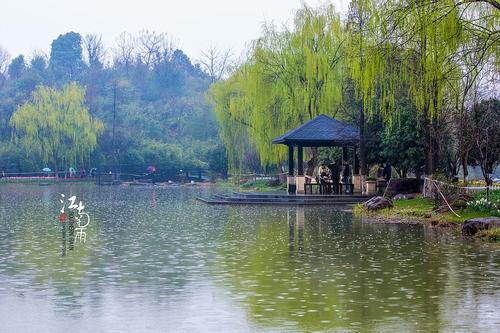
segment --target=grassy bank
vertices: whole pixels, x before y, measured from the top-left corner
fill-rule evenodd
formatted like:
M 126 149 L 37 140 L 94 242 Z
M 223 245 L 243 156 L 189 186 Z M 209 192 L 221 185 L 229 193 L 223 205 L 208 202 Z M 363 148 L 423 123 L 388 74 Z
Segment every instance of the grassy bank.
M 401 217 L 403 218 L 420 220 L 424 222 L 447 222 L 459 224 L 470 218 L 492 216 L 489 211 L 480 212 L 469 208 L 454 210 L 461 217 L 458 217 L 450 211 L 443 213 L 438 213 L 434 212 L 434 205 L 431 200 L 423 198 L 416 198 L 414 199 L 394 201 L 394 207 L 382 209 L 378 211 L 370 212 L 364 209 L 361 204 L 356 206 L 354 210 L 356 214 L 366 214 L 379 215 L 384 217 L 393 218 Z
M 354 207 L 354 214 L 360 216 L 371 216 L 394 221 L 413 221 L 440 226 L 459 226 L 466 220 L 481 217 L 498 216 L 500 200 L 500 191 L 495 191 L 490 194 L 490 200 L 486 201 L 484 192 L 476 193 L 474 201 L 470 202 L 467 208 L 457 209 L 454 211 L 460 216 L 457 216 L 450 211 L 440 213 L 434 211 L 435 207 L 433 201 L 425 198 L 417 198 L 406 200 L 397 200 L 393 202 L 394 207 L 390 208 L 386 208 L 376 211 L 368 211 L 360 204 Z M 496 228 L 477 233 L 475 237 L 487 240 L 500 241 L 500 229 Z
M 226 180 L 224 181 L 217 181 L 217 186 L 224 189 L 228 189 L 236 191 L 246 191 L 250 192 L 254 191 L 259 192 L 269 192 L 286 191 L 286 184 L 276 185 L 272 184 L 267 180 L 262 180 L 250 181 L 240 184 L 235 183 L 234 180 Z

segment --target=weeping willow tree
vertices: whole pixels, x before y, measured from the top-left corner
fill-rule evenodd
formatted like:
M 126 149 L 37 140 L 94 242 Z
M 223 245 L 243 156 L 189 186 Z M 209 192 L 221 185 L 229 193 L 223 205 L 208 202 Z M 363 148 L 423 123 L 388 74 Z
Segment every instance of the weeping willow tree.
M 384 41 L 384 48 L 386 59 L 399 58 L 390 67 L 384 69 L 396 74 L 397 84 L 404 84 L 408 85 L 409 93 L 419 113 L 420 123 L 426 135 L 426 170 L 429 175 L 433 174 L 436 167 L 437 154 L 435 132 L 437 117 L 442 107 L 444 94 L 449 82 L 447 78 L 459 69 L 451 59 L 457 51 L 462 37 L 462 28 L 456 7 L 450 6 L 454 0 L 431 1 L 425 2 L 418 0 L 388 0 L 380 11 L 386 15 L 381 26 L 381 34 Z M 384 102 L 393 99 L 395 89 L 393 80 L 388 79 L 389 84 L 382 87 L 383 91 L 383 107 L 388 104 Z M 397 117 L 397 108 L 386 108 L 386 118 L 392 120 Z
M 246 65 L 244 65 L 230 77 L 224 81 L 219 81 L 211 86 L 209 93 L 209 97 L 214 106 L 215 113 L 217 121 L 220 126 L 219 132 L 225 144 L 227 153 L 230 171 L 243 170 L 244 153 L 249 150 L 249 137 L 250 139 L 249 129 L 251 126 L 245 116 L 250 111 L 248 105 L 245 100 L 245 93 L 241 85 L 245 79 L 245 69 Z
M 463 168 L 463 180 L 467 182 L 468 171 L 467 166 L 472 143 L 470 120 L 475 105 L 479 103 L 478 96 L 481 92 L 480 83 L 485 76 L 498 75 L 499 66 L 498 59 L 500 36 L 500 2 L 491 2 L 477 2 L 469 4 L 466 8 L 464 5 L 459 6 L 460 16 L 463 26 L 463 39 L 459 51 L 454 58 L 460 69 L 460 76 L 456 79 L 451 92 L 455 111 L 454 115 L 456 144 L 455 156 Z
M 247 135 L 256 146 L 262 165 L 277 164 L 285 158 L 287 152 L 284 148 L 271 143 L 272 139 L 320 114 L 335 116 L 336 108 L 341 101 L 342 91 L 344 34 L 339 16 L 331 5 L 315 9 L 305 6 L 295 16 L 293 28 L 279 30 L 271 25 L 265 25 L 262 37 L 254 42 L 248 61 L 228 79 L 212 85 L 210 95 L 213 101 L 223 140 L 228 148 L 231 168 L 237 167 L 237 151 L 241 148 L 240 135 Z M 313 151 L 311 159 L 317 158 L 317 152 Z
M 382 71 L 396 73 L 396 84 L 406 84 L 409 88 L 409 94 L 417 109 L 420 122 L 426 136 L 426 173 L 432 176 L 438 165 L 438 152 L 439 144 L 436 133 L 440 127 L 438 122 L 443 119 L 440 115 L 447 97 L 464 93 L 464 86 L 461 82 L 464 69 L 462 59 L 472 51 L 466 50 L 463 46 L 472 42 L 484 57 L 485 62 L 490 56 L 498 55 L 499 10 L 490 1 L 420 0 L 386 0 L 379 10 L 384 17 L 380 26 L 380 46 L 384 49 L 386 59 L 400 59 Z M 383 87 L 383 100 L 387 101 L 393 98 L 393 80 L 387 80 L 390 84 Z M 389 108 L 385 118 L 391 120 L 398 116 L 395 108 Z M 471 70 L 478 70 L 476 66 Z
M 353 82 L 355 99 L 360 102 L 360 108 L 353 111 L 361 132 L 361 173 L 366 175 L 365 146 L 365 118 L 377 113 L 382 116 L 386 131 L 399 124 L 402 108 L 395 97 L 405 91 L 417 111 L 416 124 L 425 135 L 426 164 L 427 174 L 432 175 L 437 168 L 441 136 L 437 135 L 444 120 L 442 111 L 457 94 L 468 94 L 463 83 L 464 71 L 475 73 L 486 60 L 498 70 L 499 10 L 494 1 L 418 0 L 352 0 L 345 26 L 330 5 L 314 9 L 306 6 L 297 12 L 292 29 L 279 30 L 272 26 L 266 26 L 262 37 L 253 44 L 248 61 L 230 78 L 212 86 L 211 93 L 223 139 L 232 155 L 230 163 L 235 168 L 238 156 L 248 143 L 256 146 L 263 164 L 276 164 L 285 158 L 285 148 L 270 144 L 273 138 L 319 114 L 335 116 L 342 97 L 342 87 L 345 82 Z M 479 57 L 468 70 L 463 60 L 473 52 Z M 472 85 L 478 76 L 474 74 L 468 85 Z M 250 139 L 242 144 L 243 137 Z
M 377 90 L 379 86 L 380 76 L 382 61 L 381 52 L 377 44 L 376 35 L 379 29 L 378 13 L 372 0 L 353 0 L 350 4 L 346 26 L 347 38 L 346 56 L 348 60 L 346 63 L 348 74 L 354 84 L 355 92 L 355 96 L 360 102 L 359 114 L 357 116 L 360 132 L 360 169 L 362 177 L 367 175 L 366 155 L 365 146 L 365 114 L 372 115 L 374 111 L 374 102 L 377 97 Z
M 64 86 L 62 90 L 48 87 L 40 86 L 33 92 L 32 100 L 19 107 L 12 116 L 10 123 L 14 130 L 14 141 L 22 146 L 28 154 L 35 154 L 44 162 L 52 166 L 56 172 L 63 166 L 73 165 L 78 162 L 82 163 L 88 158 L 95 147 L 98 133 L 102 132 L 103 126 L 101 122 L 90 117 L 88 110 L 84 105 L 85 90 L 74 82 Z

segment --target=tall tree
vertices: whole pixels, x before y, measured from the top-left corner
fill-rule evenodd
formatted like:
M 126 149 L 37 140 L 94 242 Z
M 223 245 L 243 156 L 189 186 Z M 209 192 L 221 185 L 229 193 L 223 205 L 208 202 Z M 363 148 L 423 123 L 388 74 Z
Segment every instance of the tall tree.
M 7 68 L 10 61 L 10 55 L 1 45 L 0 47 L 0 84 L 5 79 L 6 75 Z
M 102 36 L 95 34 L 86 34 L 83 38 L 82 42 L 85 51 L 85 55 L 89 68 L 93 69 L 94 68 L 99 69 L 103 66 L 107 50 L 106 49 L 102 40 Z
M 80 33 L 69 32 L 60 36 L 52 42 L 49 63 L 51 69 L 56 79 L 63 82 L 68 82 L 79 79 L 84 67 L 82 52 L 82 39 Z
M 159 64 L 163 60 L 169 60 L 172 55 L 174 49 L 174 45 L 172 41 L 166 33 L 158 33 L 154 31 L 142 30 L 139 34 L 137 39 L 138 43 L 138 55 L 140 60 L 147 68 L 151 68 Z
M 464 98 L 476 78 L 474 73 L 482 61 L 498 54 L 498 20 L 500 13 L 492 1 L 466 1 L 444 0 L 437 1 L 419 0 L 386 0 L 378 11 L 385 18 L 380 26 L 380 33 L 382 37 L 384 52 L 389 55 L 387 59 L 391 59 L 395 53 L 403 55 L 400 62 L 386 64 L 384 70 L 391 73 L 397 73 L 395 82 L 385 87 L 384 92 L 385 100 L 394 106 L 394 84 L 408 83 L 411 96 L 419 114 L 420 125 L 424 131 L 426 139 L 426 173 L 432 176 L 438 165 L 440 147 L 438 133 L 443 126 L 440 122 L 443 118 L 439 117 L 446 99 L 450 98 L 449 102 L 454 104 L 462 110 Z M 482 55 L 477 59 L 484 59 L 471 66 L 467 65 L 468 60 L 463 61 L 471 52 Z M 389 119 L 397 115 L 392 106 L 389 110 Z M 472 69 L 472 73 L 465 73 L 469 82 L 463 82 L 464 72 Z M 460 146 L 467 147 L 465 140 Z M 457 94 L 463 97 L 449 97 Z M 462 160 L 466 160 L 464 152 Z
M 114 63 L 123 67 L 128 71 L 134 62 L 137 50 L 137 39 L 131 34 L 127 32 L 123 32 L 116 38 L 116 46 L 113 50 L 113 57 Z
M 26 64 L 23 55 L 19 55 L 19 56 L 13 59 L 8 67 L 8 74 L 11 79 L 16 79 L 20 77 L 24 72 L 26 69 Z
M 82 43 L 86 61 L 88 66 L 85 72 L 85 79 L 83 81 L 86 86 L 86 100 L 89 106 L 89 110 L 93 115 L 98 106 L 98 101 L 99 89 L 103 89 L 103 84 L 102 79 L 103 71 L 102 71 L 106 53 L 106 49 L 102 40 L 102 36 L 94 34 L 88 34 L 83 37 Z
M 472 153 L 474 158 L 476 158 L 481 169 L 485 180 L 487 184 L 491 184 L 491 176 L 496 167 L 500 162 L 500 100 L 496 99 L 490 99 L 481 102 L 472 106 L 470 121 L 469 126 L 472 126 Z
M 64 86 L 62 90 L 40 86 L 33 92 L 32 100 L 19 107 L 12 116 L 10 123 L 14 130 L 15 141 L 19 143 L 28 152 L 36 154 L 43 163 L 48 163 L 56 172 L 62 167 L 68 167 L 78 162 L 82 163 L 89 158 L 97 143 L 97 136 L 103 129 L 102 123 L 98 120 L 91 118 L 84 104 L 84 89 L 73 82 Z
M 372 0 L 354 0 L 350 3 L 347 24 L 347 33 L 348 35 L 346 53 L 350 61 L 346 62 L 354 85 L 356 97 L 360 100 L 360 106 L 357 119 L 360 132 L 360 145 L 359 149 L 360 165 L 360 171 L 363 182 L 368 173 L 366 157 L 366 151 L 365 122 L 366 113 L 373 114 L 373 101 L 376 97 L 377 85 L 379 78 L 377 78 L 378 72 L 374 70 L 378 65 L 376 61 L 379 61 L 379 51 L 376 46 L 377 41 L 375 37 L 378 20 L 378 16 Z
M 403 53 L 401 61 L 395 62 L 393 66 L 387 67 L 387 70 L 398 74 L 396 78 L 408 84 L 409 90 L 420 116 L 421 122 L 426 138 L 426 173 L 432 176 L 437 166 L 438 149 L 435 134 L 438 126 L 436 122 L 442 106 L 445 89 L 448 83 L 446 77 L 457 70 L 456 64 L 451 61 L 451 56 L 457 52 L 461 34 L 460 22 L 456 8 L 443 7 L 442 3 L 449 2 L 454 0 L 444 0 L 440 2 L 430 1 L 428 5 L 420 0 L 388 0 L 382 9 L 385 16 L 382 32 L 387 41 L 388 57 L 393 59 L 394 55 Z M 389 96 L 394 103 L 394 85 L 390 84 L 385 87 L 384 95 Z M 389 117 L 395 116 L 395 112 L 390 112 Z M 396 110 L 391 107 L 389 111 Z
M 247 126 L 251 141 L 256 145 L 262 165 L 278 163 L 286 158 L 285 148 L 272 145 L 271 140 L 284 132 L 321 114 L 335 115 L 342 93 L 342 68 L 341 63 L 344 38 L 340 18 L 331 5 L 315 9 L 305 6 L 296 13 L 293 29 L 280 31 L 271 25 L 265 26 L 263 36 L 255 42 L 249 60 L 229 80 L 216 83 L 213 92 L 215 103 L 215 111 L 222 127 L 228 127 L 228 130 L 222 130 L 223 138 L 228 145 L 232 145 L 232 134 L 224 138 L 224 133 L 230 134 L 233 125 L 239 126 L 243 124 Z M 317 150 L 311 150 L 311 161 L 318 157 Z
M 30 69 L 36 71 L 34 72 L 43 73 L 47 68 L 47 56 L 44 54 L 36 52 L 35 51 L 32 55 L 30 63 Z

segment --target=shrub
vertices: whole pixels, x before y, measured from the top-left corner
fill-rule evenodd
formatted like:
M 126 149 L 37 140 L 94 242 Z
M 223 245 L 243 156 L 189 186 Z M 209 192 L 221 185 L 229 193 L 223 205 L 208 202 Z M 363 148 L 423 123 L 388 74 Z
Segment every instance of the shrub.
M 476 199 L 467 203 L 468 208 L 478 211 L 483 212 L 490 212 L 494 216 L 500 216 L 500 191 L 492 191 L 490 198 L 488 201 L 485 196 L 485 192 L 478 193 L 475 197 Z
M 241 185 L 242 188 L 250 188 L 255 185 L 254 182 L 250 181 L 251 182 L 246 182 L 242 184 Z

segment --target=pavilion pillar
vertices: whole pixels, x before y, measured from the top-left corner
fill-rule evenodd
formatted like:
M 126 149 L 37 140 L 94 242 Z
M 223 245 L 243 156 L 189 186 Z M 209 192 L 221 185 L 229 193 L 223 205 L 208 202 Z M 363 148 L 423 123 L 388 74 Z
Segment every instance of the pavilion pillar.
M 353 167 L 354 172 L 352 173 L 356 174 L 359 174 L 359 165 L 358 150 L 356 147 L 356 146 L 353 147 L 353 151 L 354 169 Z
M 293 145 L 289 145 L 288 148 L 288 161 L 289 165 L 288 166 L 288 170 L 287 185 L 288 193 L 295 193 L 296 191 L 296 186 L 294 174 L 294 149 Z
M 359 162 L 357 154 L 357 149 L 355 145 L 353 148 L 353 159 L 354 163 L 353 170 L 353 191 L 356 192 L 362 192 L 362 181 L 361 176 L 359 173 Z
M 342 165 L 346 162 L 347 162 L 348 155 L 347 152 L 347 147 L 343 146 L 342 147 Z
M 303 148 L 302 146 L 298 146 L 298 174 L 299 176 L 303 176 Z
M 298 156 L 298 169 L 297 176 L 295 179 L 296 189 L 296 193 L 299 194 L 303 194 L 304 192 L 305 177 L 304 177 L 303 156 L 303 147 L 299 145 L 297 154 Z
M 292 145 L 289 145 L 288 148 L 288 174 L 289 176 L 293 176 L 294 174 L 294 150 Z

